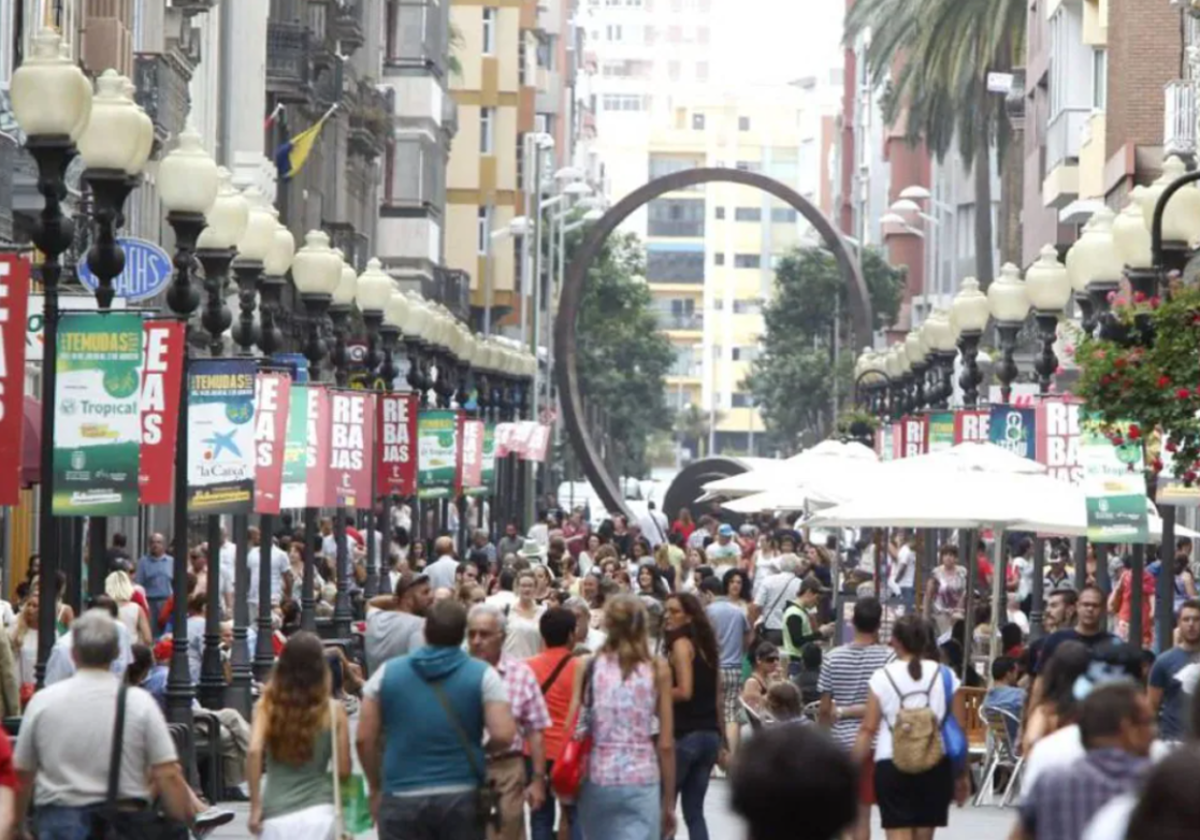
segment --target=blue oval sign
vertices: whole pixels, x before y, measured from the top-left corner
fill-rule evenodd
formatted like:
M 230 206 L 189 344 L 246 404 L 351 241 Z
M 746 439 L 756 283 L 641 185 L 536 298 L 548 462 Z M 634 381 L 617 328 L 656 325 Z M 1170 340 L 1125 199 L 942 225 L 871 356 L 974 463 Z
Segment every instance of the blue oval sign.
M 125 267 L 122 273 L 114 279 L 115 295 L 128 301 L 138 301 L 154 296 L 164 289 L 170 280 L 173 272 L 173 262 L 169 254 L 155 243 L 141 239 L 129 237 L 117 239 L 125 253 Z M 77 264 L 76 269 L 80 282 L 90 290 L 95 291 L 99 284 L 84 258 Z

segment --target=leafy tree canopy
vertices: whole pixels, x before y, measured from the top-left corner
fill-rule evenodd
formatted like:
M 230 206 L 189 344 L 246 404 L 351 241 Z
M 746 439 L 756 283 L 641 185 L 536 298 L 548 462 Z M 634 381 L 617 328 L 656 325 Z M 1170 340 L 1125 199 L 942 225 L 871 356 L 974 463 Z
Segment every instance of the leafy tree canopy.
M 854 356 L 849 311 L 848 290 L 831 253 L 819 248 L 806 248 L 794 250 L 781 260 L 775 276 L 775 294 L 764 308 L 765 331 L 762 352 L 753 364 L 744 386 L 752 392 L 773 440 L 786 451 L 794 449 L 799 443 L 812 444 L 828 435 L 833 422 L 833 393 L 836 380 L 840 399 L 849 395 L 853 387 Z M 878 251 L 867 249 L 862 253 L 862 271 L 875 314 L 877 327 L 891 323 L 897 315 L 905 280 L 906 270 L 890 267 Z M 842 348 L 835 377 L 833 361 L 834 317 L 840 318 L 839 338 Z
M 673 419 L 665 404 L 665 376 L 675 358 L 669 339 L 658 331 L 650 291 L 643 278 L 645 266 L 643 246 L 634 234 L 614 234 L 608 239 L 590 268 L 577 323 L 578 373 L 581 392 L 587 403 L 597 405 L 607 414 L 612 445 L 616 447 L 616 466 L 623 475 L 644 475 L 647 469 L 647 445 L 656 431 L 670 431 Z M 569 233 L 568 260 L 582 242 L 583 231 Z

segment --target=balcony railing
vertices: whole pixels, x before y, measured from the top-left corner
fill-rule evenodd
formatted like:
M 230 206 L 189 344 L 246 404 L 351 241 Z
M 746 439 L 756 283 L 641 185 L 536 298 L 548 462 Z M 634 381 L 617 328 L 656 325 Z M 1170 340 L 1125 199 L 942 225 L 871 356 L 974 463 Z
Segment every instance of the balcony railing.
M 658 313 L 657 320 L 659 328 L 663 330 L 703 330 L 703 313 L 680 314 L 664 313 Z
M 268 27 L 266 72 L 269 91 L 294 100 L 308 99 L 311 81 L 309 49 L 310 34 L 303 24 L 284 22 L 269 22 Z
M 692 362 L 685 364 L 675 364 L 670 367 L 666 375 L 671 377 L 697 379 L 702 378 L 703 374 L 703 365 L 697 362 Z
M 1196 92 L 1192 82 L 1177 80 L 1168 83 L 1165 87 L 1164 132 L 1164 155 L 1176 155 L 1189 156 L 1195 154 L 1197 150 L 1196 127 L 1197 129 Z
M 1091 109 L 1063 109 L 1052 119 L 1047 128 L 1046 141 L 1046 170 L 1047 174 L 1059 165 L 1072 161 L 1077 161 L 1082 143 L 1083 132 L 1091 113 Z

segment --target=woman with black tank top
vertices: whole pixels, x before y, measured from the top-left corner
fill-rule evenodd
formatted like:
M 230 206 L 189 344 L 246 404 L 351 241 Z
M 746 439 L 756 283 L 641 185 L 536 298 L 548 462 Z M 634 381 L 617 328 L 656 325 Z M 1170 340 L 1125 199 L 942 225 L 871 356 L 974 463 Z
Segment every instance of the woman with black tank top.
M 676 785 L 682 801 L 684 819 L 690 840 L 709 840 L 704 813 L 704 801 L 713 767 L 724 750 L 721 708 L 718 699 L 721 695 L 719 656 L 715 633 L 699 600 L 691 594 L 677 593 L 666 599 L 664 613 L 665 636 L 673 678 L 674 733 L 676 742 Z

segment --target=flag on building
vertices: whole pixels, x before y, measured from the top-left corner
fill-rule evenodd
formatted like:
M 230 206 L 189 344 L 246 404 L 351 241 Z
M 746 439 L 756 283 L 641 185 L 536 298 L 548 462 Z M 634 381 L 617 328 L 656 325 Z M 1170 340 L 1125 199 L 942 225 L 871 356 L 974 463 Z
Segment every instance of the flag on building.
M 271 113 L 266 118 L 264 122 L 264 131 L 270 130 L 284 110 L 284 103 L 277 103 Z
M 337 109 L 338 105 L 334 105 L 312 126 L 291 138 L 280 145 L 275 154 L 275 161 L 280 179 L 288 180 L 299 173 L 309 156 L 325 124 Z

